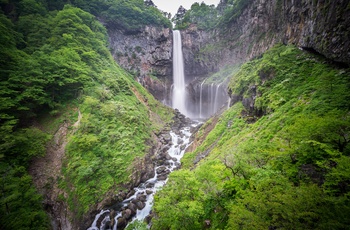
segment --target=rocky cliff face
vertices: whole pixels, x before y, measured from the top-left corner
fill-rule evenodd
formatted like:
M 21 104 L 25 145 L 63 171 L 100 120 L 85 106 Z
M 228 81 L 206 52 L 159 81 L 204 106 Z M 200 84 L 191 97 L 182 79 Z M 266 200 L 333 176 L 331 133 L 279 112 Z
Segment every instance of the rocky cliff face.
M 327 0 L 295 0 L 291 1 L 283 0 L 249 0 L 250 2 L 246 7 L 242 9 L 240 14 L 232 17 L 229 23 L 210 31 L 199 30 L 195 25 L 191 25 L 188 29 L 181 31 L 185 64 L 185 71 L 191 100 L 195 105 L 201 101 L 207 103 L 206 99 L 199 99 L 202 86 L 203 79 L 228 65 L 233 65 L 245 62 L 261 55 L 267 50 L 278 43 L 291 44 L 320 54 L 332 60 L 346 65 L 350 65 L 350 0 L 333 1 Z M 222 0 L 219 9 L 225 9 L 226 0 Z M 249 107 L 250 101 L 242 101 Z M 232 102 L 236 100 L 232 94 Z
M 118 63 L 126 69 L 137 73 L 141 76 L 143 76 L 151 74 L 159 78 L 171 75 L 171 68 L 172 64 L 171 60 L 172 52 L 172 31 L 168 28 L 150 27 L 146 26 L 143 30 L 131 33 L 118 29 L 108 28 L 110 46 L 113 56 Z
M 198 77 L 202 77 L 206 76 L 210 73 L 217 72 L 219 68 L 220 53 L 214 52 L 208 52 L 211 48 L 214 44 L 218 43 L 219 39 L 215 35 L 215 31 L 208 31 L 198 30 L 195 25 L 191 25 L 189 28 L 181 32 L 183 47 L 183 51 L 185 66 L 185 74 L 188 81 L 192 81 Z
M 227 32 L 227 39 L 230 43 L 233 53 L 237 59 L 247 60 L 259 55 L 275 44 L 281 42 L 287 44 L 293 44 L 300 47 L 314 50 L 332 60 L 346 63 L 350 63 L 350 43 L 349 39 L 350 9 L 349 0 L 332 1 L 326 0 L 315 1 L 311 0 L 296 0 L 292 1 L 280 0 L 254 0 L 243 12 L 237 19 L 232 21 Z M 237 40 L 229 38 L 238 38 Z
M 157 99 L 161 101 L 165 99 L 165 93 L 167 88 L 170 88 L 169 83 L 171 86 L 172 66 L 172 31 L 168 28 L 151 27 L 147 26 L 141 30 L 136 32 L 130 32 L 116 28 L 107 25 L 108 29 L 110 47 L 113 56 L 117 63 L 127 70 L 131 71 L 137 75 L 140 81 Z M 151 78 L 154 76 L 161 80 L 160 82 L 155 78 Z
M 228 23 L 210 31 L 199 30 L 195 25 L 191 25 L 188 29 L 181 31 L 185 68 L 185 73 L 190 90 L 191 98 L 196 98 L 202 79 L 226 66 L 243 62 L 259 56 L 277 43 L 291 44 L 320 53 L 328 58 L 341 63 L 350 64 L 350 0 L 333 1 L 329 0 L 249 0 L 250 4 L 241 10 L 240 14 L 231 18 Z M 142 31 L 130 33 L 116 28 L 108 28 L 111 48 L 115 59 L 125 69 L 135 72 L 141 82 L 157 99 L 166 103 L 170 103 L 170 92 L 172 81 L 172 33 L 170 29 L 150 27 L 145 27 Z M 224 9 L 228 1 L 222 0 L 219 6 Z
M 340 0 L 336 1 L 324 0 L 295 0 L 291 1 L 283 0 L 252 0 L 250 4 L 244 9 L 239 16 L 233 17 L 229 24 L 224 27 L 211 31 L 202 31 L 197 29 L 194 24 L 182 32 L 186 75 L 191 79 L 205 75 L 209 73 L 214 72 L 228 64 L 241 63 L 251 59 L 260 55 L 277 43 L 291 44 L 320 53 L 328 58 L 338 62 L 350 64 L 350 4 L 349 0 Z M 227 2 L 222 0 L 221 8 Z

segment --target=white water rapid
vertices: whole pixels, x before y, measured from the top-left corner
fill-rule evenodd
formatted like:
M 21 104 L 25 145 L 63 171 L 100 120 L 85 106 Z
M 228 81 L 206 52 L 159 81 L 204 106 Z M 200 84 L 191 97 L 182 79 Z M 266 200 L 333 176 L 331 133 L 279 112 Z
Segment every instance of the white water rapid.
M 112 210 L 102 210 L 96 215 L 91 227 L 88 228 L 88 230 L 118 230 L 118 222 L 127 208 L 129 208 L 131 203 L 136 203 L 142 195 L 144 199 L 144 207 L 141 209 L 137 208 L 136 215 L 132 219 L 130 223 L 136 220 L 144 221 L 149 214 L 150 214 L 153 203 L 154 198 L 154 194 L 165 185 L 168 179 L 163 177 L 160 177 L 162 172 L 167 171 L 171 172 L 177 168 L 178 168 L 180 164 L 180 160 L 183 156 L 187 148 L 190 144 L 190 135 L 191 137 L 190 127 L 183 128 L 177 133 L 170 131 L 171 141 L 172 139 L 171 145 L 167 152 L 170 159 L 162 165 L 155 167 L 155 176 L 144 183 L 140 184 L 138 187 L 134 188 L 135 193 L 131 196 L 120 203 L 121 208 L 115 212 L 114 218 L 114 222 L 113 226 L 108 225 L 108 223 L 111 223 L 111 216 Z M 198 124 L 192 124 L 193 127 Z
M 173 82 L 172 103 L 172 107 L 179 110 L 181 113 L 188 117 L 190 116 L 186 107 L 186 90 L 184 70 L 184 65 L 182 49 L 182 43 L 180 31 L 175 30 L 174 32 L 173 30 Z

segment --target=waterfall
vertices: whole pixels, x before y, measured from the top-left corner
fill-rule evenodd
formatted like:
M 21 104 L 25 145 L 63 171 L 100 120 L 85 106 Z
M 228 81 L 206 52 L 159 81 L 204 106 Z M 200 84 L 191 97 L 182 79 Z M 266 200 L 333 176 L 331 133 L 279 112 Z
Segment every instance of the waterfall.
M 190 98 L 187 94 L 185 77 L 184 70 L 184 63 L 182 49 L 182 43 L 180 31 L 175 30 L 173 33 L 173 84 L 171 88 L 172 96 L 171 100 L 173 108 L 177 109 L 184 115 L 193 119 L 195 118 L 204 119 L 209 117 L 213 115 L 226 103 L 227 99 L 227 95 L 225 95 L 225 90 L 223 86 L 224 80 L 220 83 L 218 82 L 206 83 L 206 78 L 200 83 L 200 87 L 196 88 L 197 97 L 196 95 L 197 100 L 193 100 L 193 94 Z M 196 104 L 188 104 L 193 102 Z M 199 95 L 199 102 L 198 99 L 198 93 Z
M 222 83 L 221 82 L 218 86 L 217 84 L 215 95 L 214 106 L 214 111 L 213 109 L 214 113 L 219 109 L 218 105 L 219 107 L 219 90 Z
M 210 91 L 211 93 L 210 88 L 211 90 L 209 83 L 207 86 L 208 91 L 207 89 L 207 104 L 206 111 L 206 115 L 208 118 L 211 114 L 210 113 L 210 104 L 211 96 Z
M 210 96 L 211 94 L 210 105 L 210 109 L 209 114 L 212 115 L 215 113 L 214 107 L 215 101 L 214 85 L 214 83 L 212 83 L 211 85 L 211 89 Z
M 202 87 L 205 81 L 205 80 L 201 83 L 200 88 L 200 102 L 199 106 L 200 116 L 198 117 L 203 118 L 202 113 L 202 102 L 203 104 L 202 99 L 202 93 L 203 95 L 202 91 Z
M 228 100 L 227 109 L 231 108 L 230 107 L 231 101 L 231 97 L 230 96 Z
M 182 50 L 182 44 L 180 31 L 173 31 L 173 83 L 172 103 L 172 107 L 179 110 L 181 113 L 187 116 L 189 115 L 187 110 L 186 107 L 186 87 L 185 83 L 184 66 Z
M 208 78 L 206 78 L 200 83 L 197 91 L 196 92 L 198 96 L 199 94 L 199 112 L 198 117 L 201 119 L 205 119 L 215 114 L 218 110 L 224 106 L 228 106 L 229 101 L 228 103 L 229 98 L 227 94 L 225 83 L 224 81 L 216 83 L 207 83 Z

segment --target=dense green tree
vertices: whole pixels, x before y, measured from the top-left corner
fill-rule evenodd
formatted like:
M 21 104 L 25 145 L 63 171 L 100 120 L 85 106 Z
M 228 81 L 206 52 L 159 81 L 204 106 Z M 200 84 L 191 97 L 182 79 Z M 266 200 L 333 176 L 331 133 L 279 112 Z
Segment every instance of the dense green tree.
M 197 25 L 199 29 L 205 30 L 212 29 L 213 29 L 217 22 L 218 18 L 218 14 L 217 10 L 214 5 L 206 5 L 203 1 L 201 4 L 197 3 L 192 4 L 191 9 L 186 12 L 183 18 L 175 20 L 176 28 L 179 29 L 185 29 L 192 23 Z
M 199 188 L 199 181 L 195 178 L 193 174 L 184 170 L 179 172 L 175 172 L 171 174 L 171 179 L 164 190 L 168 192 L 166 196 L 157 195 L 155 200 L 158 204 L 155 208 L 155 210 L 159 215 L 155 221 L 155 225 L 154 229 L 201 229 L 202 226 L 201 219 L 204 213 L 202 201 L 198 199 L 204 195 Z M 180 187 L 182 188 L 178 190 L 174 188 Z
M 42 210 L 41 203 L 42 198 L 41 197 L 33 186 L 31 178 L 24 167 L 12 166 L 6 163 L 0 162 L 0 214 L 0 222 L 3 229 L 39 229 L 44 230 L 49 228 L 49 220 L 47 214 Z
M 157 121 L 169 121 L 171 113 L 157 102 L 137 83 L 115 63 L 108 49 L 106 29 L 89 13 L 71 5 L 67 5 L 67 1 L 54 1 L 10 0 L 0 2 L 8 11 L 0 13 L 0 150 L 0 229 L 48 229 L 48 218 L 43 209 L 40 196 L 32 184 L 32 180 L 27 171 L 28 165 L 33 158 L 42 156 L 46 150 L 46 145 L 56 131 L 61 123 L 68 125 L 75 122 L 78 112 L 74 115 L 68 115 L 80 109 L 82 117 L 79 128 L 72 135 L 66 150 L 66 160 L 62 170 L 65 180 L 60 180 L 60 188 L 67 191 L 68 197 L 60 197 L 78 218 L 99 202 L 105 193 L 117 190 L 119 185 L 128 182 L 132 163 L 147 152 L 146 141 L 154 130 L 160 129 L 165 123 L 154 124 L 150 121 L 149 110 L 159 113 Z M 97 15 L 114 5 L 117 1 L 70 1 L 74 4 Z M 147 23 L 163 24 L 160 12 L 155 8 L 145 8 L 140 1 L 135 1 L 143 10 L 140 15 L 145 19 L 147 14 L 152 16 Z M 140 103 L 133 92 L 137 92 L 141 100 L 147 101 L 147 106 Z M 58 175 L 53 175 L 53 181 L 58 180 Z
M 146 6 L 143 0 L 132 0 L 128 1 L 122 0 L 115 0 L 114 4 L 110 6 L 108 10 L 102 13 L 103 16 L 107 21 L 110 25 L 118 26 L 129 31 L 130 32 L 134 31 L 138 31 L 142 27 L 148 25 L 153 25 L 167 27 L 171 28 L 172 27 L 171 23 L 159 10 L 152 6 Z

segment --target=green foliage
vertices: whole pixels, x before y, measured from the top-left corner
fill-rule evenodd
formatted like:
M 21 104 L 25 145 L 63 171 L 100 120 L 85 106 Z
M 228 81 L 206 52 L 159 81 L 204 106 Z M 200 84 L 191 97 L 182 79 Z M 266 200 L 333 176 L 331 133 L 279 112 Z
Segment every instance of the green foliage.
M 42 2 L 34 0 L 23 0 L 19 2 L 20 15 L 21 13 L 22 17 L 24 15 L 33 14 L 42 15 L 46 13 L 47 12 L 45 7 L 42 3 Z
M 216 125 L 194 152 L 185 155 L 183 159 L 183 168 L 177 174 L 186 174 L 186 178 L 193 178 L 190 182 L 196 192 L 189 202 L 196 202 L 200 210 L 205 210 L 193 222 L 202 223 L 202 229 L 206 220 L 210 220 L 210 229 L 345 229 L 349 224 L 349 219 L 346 214 L 350 210 L 349 189 L 349 134 L 350 130 L 349 103 L 348 99 L 350 95 L 349 88 L 350 70 L 330 65 L 322 58 L 309 54 L 294 47 L 279 45 L 270 50 L 260 58 L 244 64 L 232 78 L 229 87 L 232 93 L 246 97 L 255 97 L 255 109 L 264 111 L 260 117 L 253 117 L 255 113 L 250 114 L 239 101 L 220 116 Z M 155 205 L 157 218 L 154 222 L 154 229 L 171 229 L 174 223 L 166 216 L 170 212 L 173 220 L 181 216 L 183 211 L 176 206 L 189 199 L 182 196 L 181 190 L 188 185 L 172 183 L 171 176 L 167 186 L 158 193 Z M 197 134 L 201 136 L 213 120 L 209 120 L 208 124 L 204 124 Z M 204 154 L 209 155 L 199 162 L 195 158 Z M 178 198 L 173 201 L 169 196 L 174 196 Z M 256 93 L 252 93 L 251 88 L 256 88 Z
M 226 4 L 223 12 L 219 12 L 215 7 L 215 5 L 207 5 L 203 2 L 200 4 L 195 2 L 191 7 L 185 14 L 182 18 L 174 18 L 173 21 L 176 25 L 175 28 L 179 30 L 186 29 L 192 24 L 196 24 L 199 30 L 210 30 L 215 28 L 219 28 L 222 31 L 238 18 L 247 6 L 252 3 L 252 0 L 228 0 Z
M 46 150 L 45 145 L 51 138 L 50 136 L 44 133 L 40 130 L 36 128 L 28 128 L 26 129 L 21 129 L 13 133 L 8 134 L 3 136 L 3 140 L 4 142 L 1 147 L 7 155 L 8 159 L 13 163 L 17 165 L 22 165 L 27 166 L 28 162 L 34 157 L 39 156 L 43 156 Z
M 75 6 L 80 8 L 94 15 L 98 15 L 102 12 L 108 9 L 115 1 L 113 0 L 102 1 L 98 0 L 91 0 L 87 1 L 83 0 L 72 0 L 71 3 Z
M 82 117 L 78 131 L 74 133 L 67 147 L 67 154 L 68 158 L 66 163 L 65 174 L 68 179 L 67 181 L 62 181 L 61 186 L 67 188 L 74 184 L 74 189 L 69 191 L 69 196 L 68 201 L 74 211 L 80 215 L 88 211 L 91 206 L 104 198 L 100 195 L 106 193 L 112 189 L 118 190 L 117 186 L 129 181 L 129 176 L 133 170 L 132 165 L 135 160 L 144 156 L 148 149 L 146 142 L 151 136 L 152 131 L 156 132 L 163 128 L 165 124 L 170 121 L 172 113 L 153 98 L 139 84 L 128 78 L 126 72 L 121 71 L 113 64 L 111 71 L 119 71 L 119 80 L 101 88 L 100 86 L 89 89 L 89 96 L 85 96 L 81 106 Z M 148 106 L 144 106 L 132 92 L 130 87 L 135 87 L 134 89 L 140 97 L 147 98 Z M 118 88 L 123 85 L 124 89 L 113 91 L 112 88 Z M 79 206 L 74 205 L 78 199 Z M 159 112 L 159 116 L 155 114 Z M 157 116 L 156 120 L 153 116 Z
M 325 191 L 330 194 L 337 196 L 343 196 L 348 197 L 349 195 L 350 189 L 349 185 L 350 177 L 350 172 L 349 168 L 350 162 L 350 158 L 347 156 L 342 156 L 338 158 L 335 158 L 334 161 L 335 165 L 336 163 L 336 167 L 329 168 L 330 172 L 326 175 L 326 181 L 324 185 Z
M 152 25 L 165 27 L 172 28 L 171 22 L 156 8 L 151 6 L 146 6 L 143 0 L 131 0 L 127 1 L 123 0 L 114 0 L 112 5 L 106 11 L 102 12 L 102 15 L 109 24 L 118 26 L 129 31 L 136 31 L 147 25 Z
M 128 230 L 147 230 L 148 228 L 147 224 L 143 222 L 141 222 L 137 220 L 134 221 L 128 225 L 125 229 Z
M 228 0 L 227 2 L 227 6 L 224 11 L 222 16 L 220 18 L 218 23 L 218 27 L 221 28 L 225 28 L 239 17 L 243 11 L 248 5 L 252 3 L 252 0 Z
M 196 24 L 199 29 L 203 30 L 207 30 L 212 29 L 215 27 L 218 20 L 218 14 L 216 9 L 214 5 L 207 5 L 203 2 L 200 4 L 196 2 L 196 3 L 192 4 L 191 9 L 186 12 L 183 18 L 175 20 L 174 22 L 176 25 L 176 29 L 186 29 L 192 23 Z
M 0 162 L 0 223 L 3 229 L 24 229 L 28 230 L 33 229 L 40 229 L 42 230 L 49 229 L 49 220 L 47 215 L 43 210 L 41 206 L 41 195 L 37 194 L 37 190 L 33 187 L 31 178 L 24 167 L 12 166 L 8 163 Z
M 47 218 L 41 206 L 41 199 L 31 184 L 31 179 L 26 171 L 29 163 L 33 158 L 42 156 L 46 150 L 46 145 L 52 136 L 31 126 L 32 124 L 52 134 L 56 132 L 60 123 L 73 124 L 80 110 L 82 117 L 78 125 L 72 128 L 68 135 L 68 142 L 59 186 L 68 196 L 65 200 L 78 219 L 103 198 L 106 193 L 121 189 L 121 184 L 129 182 L 134 162 L 145 155 L 149 150 L 147 146 L 152 133 L 160 131 L 170 120 L 173 113 L 158 102 L 140 85 L 116 64 L 108 50 L 106 29 L 91 14 L 70 5 L 65 5 L 66 1 L 40 1 L 22 0 L 8 3 L 15 6 L 9 16 L 15 19 L 12 23 L 1 11 L 0 18 L 0 79 L 0 155 L 1 163 L 0 167 L 2 178 L 0 225 L 5 229 L 49 229 Z M 117 1 L 72 1 L 72 3 L 91 10 L 97 4 L 96 14 L 111 7 Z M 145 12 L 152 14 L 155 9 L 145 8 Z M 149 20 L 158 20 L 159 12 L 157 9 L 156 17 Z M 133 3 L 141 4 L 141 0 Z
M 38 19 L 32 15 L 27 15 L 19 18 L 18 24 L 18 28 L 25 36 L 26 45 L 22 51 L 17 49 L 14 43 L 16 34 L 10 22 L 2 16 L 2 25 L 7 31 L 3 36 L 4 48 L 1 54 L 2 71 L 1 94 L 1 101 L 8 101 L 1 110 L 4 114 L 3 117 L 10 117 L 20 119 L 27 119 L 37 116 L 38 112 L 44 108 L 58 109 L 59 105 L 72 98 L 78 96 L 84 86 L 90 82 L 90 76 L 98 77 L 96 70 L 102 65 L 98 58 L 108 57 L 108 52 L 106 46 L 105 29 L 99 24 L 95 20 L 93 16 L 76 8 L 68 6 L 62 11 L 53 16 L 50 15 L 42 19 L 43 23 L 37 23 Z M 93 56 L 96 61 L 91 62 Z M 34 26 L 28 28 L 28 24 Z M 40 27 L 41 29 L 35 30 Z
M 170 176 L 170 180 L 162 194 L 156 195 L 155 200 L 157 205 L 153 208 L 157 212 L 158 216 L 154 223 L 154 229 L 201 229 L 201 217 L 204 212 L 201 200 L 195 200 L 195 198 L 202 197 L 203 193 L 198 189 L 199 185 L 199 181 L 197 181 L 193 174 L 186 170 L 173 172 Z M 176 188 L 182 188 L 177 190 Z

